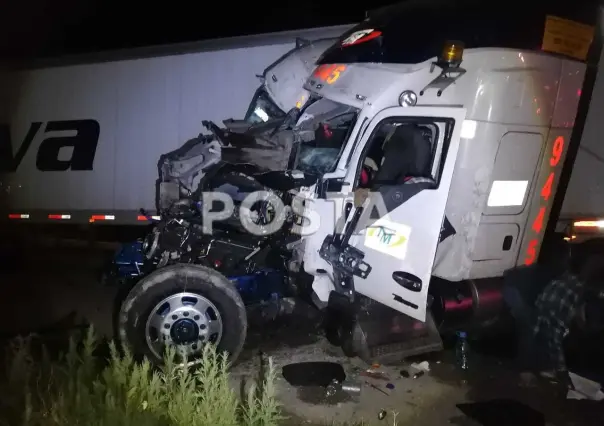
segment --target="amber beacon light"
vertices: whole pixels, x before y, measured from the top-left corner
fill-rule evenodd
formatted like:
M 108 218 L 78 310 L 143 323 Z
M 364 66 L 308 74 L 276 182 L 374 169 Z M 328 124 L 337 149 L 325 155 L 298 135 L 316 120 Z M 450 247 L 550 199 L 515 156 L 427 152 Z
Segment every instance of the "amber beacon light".
M 449 67 L 457 67 L 461 64 L 463 56 L 464 44 L 458 41 L 447 41 L 444 46 L 440 57 L 439 62 L 448 64 Z

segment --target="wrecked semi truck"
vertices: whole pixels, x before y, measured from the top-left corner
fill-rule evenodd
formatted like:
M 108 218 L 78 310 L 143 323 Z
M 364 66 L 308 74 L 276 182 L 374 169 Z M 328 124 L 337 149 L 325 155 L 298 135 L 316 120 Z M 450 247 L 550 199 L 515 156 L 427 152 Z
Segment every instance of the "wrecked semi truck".
M 179 147 L 183 140 L 195 139 L 201 130 L 201 119 L 220 120 L 230 117 L 241 118 L 253 123 L 285 115 L 303 95 L 302 82 L 312 70 L 316 59 L 349 25 L 343 25 L 175 45 L 144 48 L 74 57 L 41 60 L 31 64 L 3 64 L 0 68 L 0 209 L 2 221 L 42 224 L 70 224 L 149 225 L 147 218 L 139 213 L 141 208 L 153 213 L 155 209 L 155 190 L 147 183 L 156 179 L 158 156 Z
M 517 8 L 469 1 L 454 4 L 410 2 L 377 12 L 342 36 L 319 60 L 319 65 L 304 85 L 311 97 L 296 114 L 245 131 L 206 123 L 213 136 L 161 157 L 159 171 L 161 220 L 146 238 L 117 252 L 114 267 L 130 288 L 116 321 L 121 343 L 159 363 L 165 346 L 175 346 L 190 359 L 199 355 L 203 343 L 212 342 L 236 359 L 246 338 L 248 307 L 262 305 L 277 314 L 288 309 L 287 300 L 306 300 L 325 313 L 331 336 L 348 354 L 382 362 L 443 347 L 439 332 L 450 328 L 491 326 L 502 312 L 501 279 L 506 270 L 537 262 L 545 234 L 554 230 L 587 115 L 595 126 L 593 106 L 602 95 L 602 77 L 591 96 L 601 49 L 600 10 L 595 3 L 570 10 L 561 2 L 537 2 Z

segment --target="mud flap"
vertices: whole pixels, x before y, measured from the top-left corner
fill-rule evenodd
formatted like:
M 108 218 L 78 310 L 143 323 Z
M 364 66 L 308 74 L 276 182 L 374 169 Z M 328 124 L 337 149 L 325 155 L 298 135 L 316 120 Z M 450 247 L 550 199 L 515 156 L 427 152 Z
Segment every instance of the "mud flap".
M 415 355 L 443 350 L 443 343 L 430 311 L 426 314 L 426 322 L 421 322 L 384 305 L 373 301 L 369 301 L 358 313 L 357 321 L 353 333 L 353 342 L 354 350 L 359 357 L 368 363 L 395 364 L 400 362 L 405 358 Z

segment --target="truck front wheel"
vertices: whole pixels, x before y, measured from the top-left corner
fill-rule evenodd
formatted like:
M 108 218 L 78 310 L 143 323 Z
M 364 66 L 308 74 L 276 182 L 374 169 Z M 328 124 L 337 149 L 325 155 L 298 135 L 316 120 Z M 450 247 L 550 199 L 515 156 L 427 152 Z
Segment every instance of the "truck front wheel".
M 209 268 L 198 265 L 178 264 L 157 270 L 144 278 L 134 286 L 122 303 L 118 317 L 117 329 L 121 343 L 138 357 L 145 357 L 155 364 L 161 364 L 165 349 L 171 346 L 190 363 L 198 361 L 204 344 L 210 343 L 215 344 L 220 352 L 228 352 L 231 363 L 235 361 L 241 352 L 247 333 L 247 318 L 244 304 L 234 285 L 223 275 Z

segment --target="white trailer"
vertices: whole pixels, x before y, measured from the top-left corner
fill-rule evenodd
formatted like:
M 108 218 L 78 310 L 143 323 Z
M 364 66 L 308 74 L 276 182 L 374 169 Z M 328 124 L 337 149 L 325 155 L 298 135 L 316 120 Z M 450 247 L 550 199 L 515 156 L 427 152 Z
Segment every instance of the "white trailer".
M 571 177 L 566 191 L 558 223 L 558 230 L 571 231 L 569 237 L 575 243 L 591 241 L 588 245 L 593 245 L 594 239 L 603 237 L 604 227 L 604 123 L 601 119 L 604 115 L 604 74 L 602 70 L 604 62 L 604 54 L 600 59 L 597 77 L 595 82 L 579 148 L 572 171 Z
M 298 38 L 310 40 L 337 37 L 351 26 L 346 25 L 206 41 L 181 45 L 146 48 L 87 57 L 63 58 L 20 69 L 4 67 L 0 72 L 0 205 L 2 218 L 20 221 L 85 223 L 107 221 L 122 225 L 148 223 L 139 213 L 141 208 L 152 212 L 155 208 L 155 191 L 153 183 L 157 178 L 157 162 L 160 155 L 173 150 L 200 133 L 202 120 L 220 121 L 232 117 L 243 117 L 259 85 L 258 76 L 266 67 L 294 48 Z M 304 75 L 297 83 L 301 94 Z

